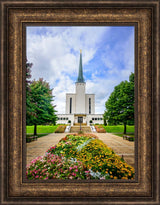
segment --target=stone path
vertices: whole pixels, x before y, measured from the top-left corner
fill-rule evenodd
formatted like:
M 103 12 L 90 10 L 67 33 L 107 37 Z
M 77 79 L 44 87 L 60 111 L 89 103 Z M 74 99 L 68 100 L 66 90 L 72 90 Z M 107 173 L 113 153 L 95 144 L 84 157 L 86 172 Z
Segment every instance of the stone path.
M 134 161 L 135 157 L 134 154 L 134 142 L 129 141 L 127 140 L 123 140 L 123 138 L 109 133 L 93 133 L 101 140 L 111 148 L 115 151 L 115 153 L 121 156 L 123 155 L 124 160 L 129 164 L 133 166 L 134 166 Z M 66 136 L 66 133 L 51 133 L 53 134 L 49 134 L 46 136 L 40 138 L 39 137 L 37 141 L 33 141 L 29 143 L 27 143 L 27 163 L 28 165 L 30 161 L 34 159 L 38 156 L 40 156 L 44 155 L 47 150 L 53 145 L 57 144 L 62 137 Z
M 122 157 L 123 154 L 123 157 L 126 162 L 127 163 L 134 167 L 135 160 L 134 143 L 133 141 L 123 140 L 123 137 L 116 136 L 112 134 L 108 133 L 95 133 L 98 137 L 101 140 L 108 146 L 113 149 L 116 154 Z

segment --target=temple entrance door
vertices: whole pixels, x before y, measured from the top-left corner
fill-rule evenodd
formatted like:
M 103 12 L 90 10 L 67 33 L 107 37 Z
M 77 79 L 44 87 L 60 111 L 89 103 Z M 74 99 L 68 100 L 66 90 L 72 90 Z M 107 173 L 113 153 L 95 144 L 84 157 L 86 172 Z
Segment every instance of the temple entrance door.
M 83 117 L 78 117 L 78 123 L 83 123 Z

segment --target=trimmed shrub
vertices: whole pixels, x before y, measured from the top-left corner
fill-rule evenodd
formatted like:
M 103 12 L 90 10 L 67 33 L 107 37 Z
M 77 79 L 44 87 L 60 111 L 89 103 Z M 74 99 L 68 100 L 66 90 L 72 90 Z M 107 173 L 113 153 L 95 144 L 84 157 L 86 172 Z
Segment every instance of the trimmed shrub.
M 95 128 L 98 133 L 106 133 L 106 131 L 103 127 L 102 125 L 95 125 Z
M 64 133 L 65 129 L 66 129 L 66 125 L 60 125 L 60 127 L 59 125 L 55 131 L 55 133 Z

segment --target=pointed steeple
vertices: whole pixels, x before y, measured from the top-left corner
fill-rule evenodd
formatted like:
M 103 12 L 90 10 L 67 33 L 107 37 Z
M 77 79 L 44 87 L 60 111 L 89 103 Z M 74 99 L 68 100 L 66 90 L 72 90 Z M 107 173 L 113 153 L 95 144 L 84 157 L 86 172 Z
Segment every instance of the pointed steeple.
M 79 68 L 79 72 L 77 80 L 78 83 L 84 83 L 85 82 L 84 79 L 83 74 L 82 61 L 82 50 L 80 50 L 80 57 Z

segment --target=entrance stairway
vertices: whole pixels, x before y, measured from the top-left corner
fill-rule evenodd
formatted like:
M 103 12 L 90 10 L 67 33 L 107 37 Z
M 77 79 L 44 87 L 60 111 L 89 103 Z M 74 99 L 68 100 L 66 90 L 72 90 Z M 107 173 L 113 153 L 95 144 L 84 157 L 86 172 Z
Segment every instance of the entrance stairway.
M 80 126 L 80 123 L 74 123 L 75 126 Z M 81 123 L 82 127 L 83 125 L 87 126 L 87 123 Z
M 71 127 L 70 132 L 71 133 L 78 133 L 80 130 L 80 126 L 75 125 Z M 91 133 L 92 132 L 89 126 L 85 126 L 83 125 L 82 124 L 81 129 L 84 133 Z

